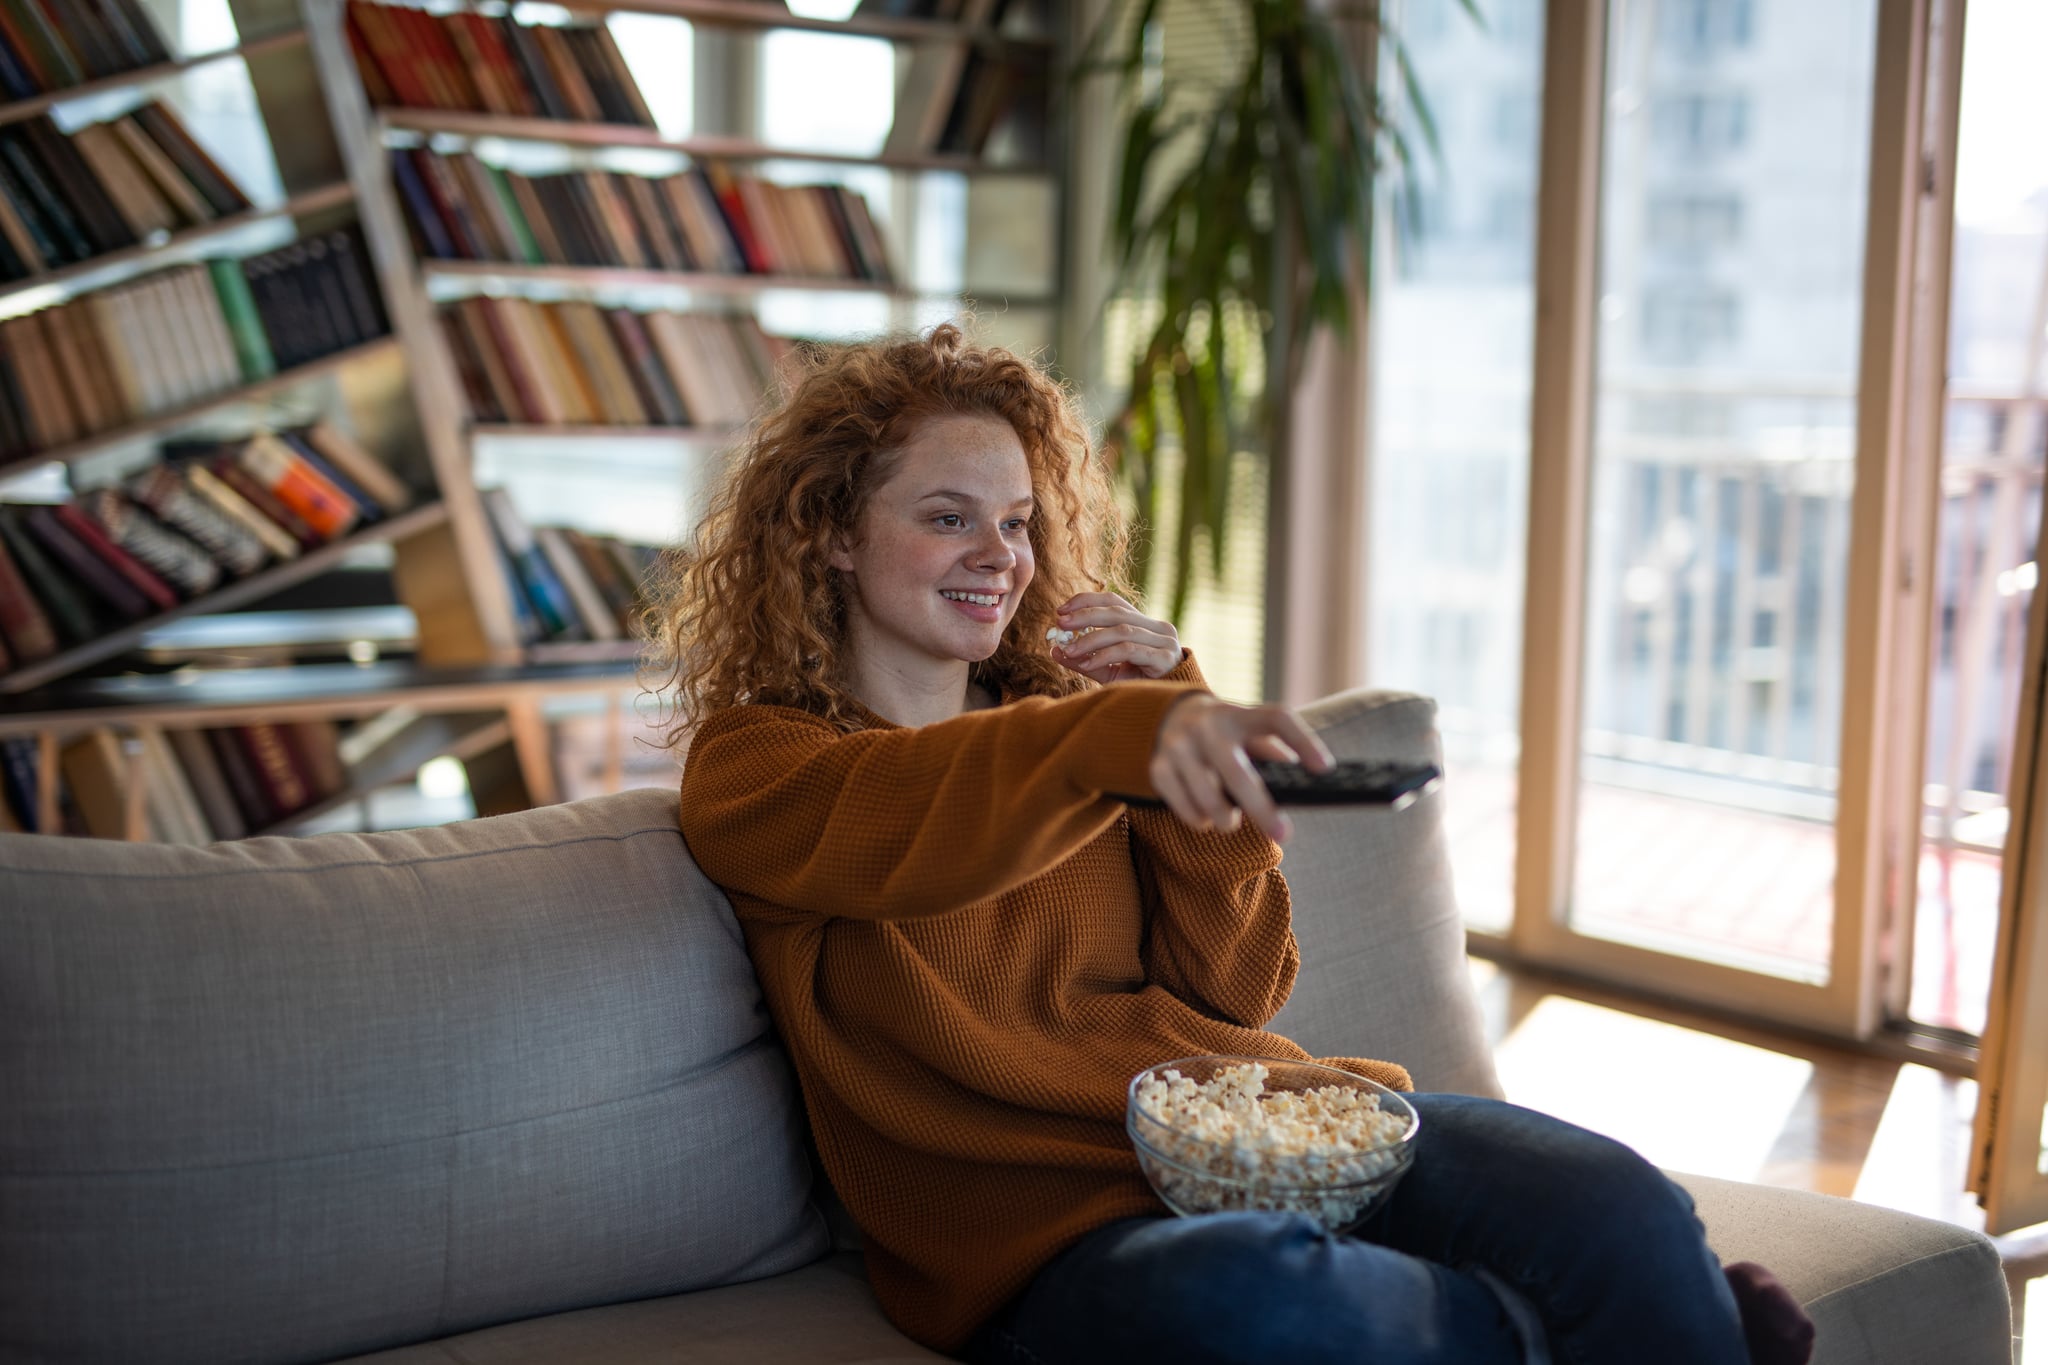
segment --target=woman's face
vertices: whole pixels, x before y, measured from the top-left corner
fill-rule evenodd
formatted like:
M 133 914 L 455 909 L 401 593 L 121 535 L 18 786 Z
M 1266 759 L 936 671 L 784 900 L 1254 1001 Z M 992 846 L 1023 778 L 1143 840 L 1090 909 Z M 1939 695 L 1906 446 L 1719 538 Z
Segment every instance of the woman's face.
M 1027 527 L 1033 508 L 1030 469 L 1019 437 L 1005 420 L 981 415 L 948 415 L 923 423 L 901 449 L 892 474 L 871 493 L 860 525 L 860 543 L 834 551 L 830 563 L 848 578 L 849 645 L 861 664 L 911 675 L 986 659 L 996 652 L 1035 568 Z

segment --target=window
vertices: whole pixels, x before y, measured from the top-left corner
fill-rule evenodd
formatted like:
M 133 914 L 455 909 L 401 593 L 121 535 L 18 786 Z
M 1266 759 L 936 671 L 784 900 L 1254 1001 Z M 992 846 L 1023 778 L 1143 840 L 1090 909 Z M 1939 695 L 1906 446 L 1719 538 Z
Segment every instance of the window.
M 1670 156 L 1699 158 L 1723 155 L 1743 149 L 1748 139 L 1748 98 L 1740 93 L 1688 93 L 1657 96 L 1652 107 L 1652 134 L 1657 150 Z
M 1681 252 L 1699 252 L 1732 245 L 1740 240 L 1743 224 L 1743 202 L 1733 193 L 1679 192 L 1652 193 L 1648 206 L 1648 240 L 1653 249 Z
M 1536 91 L 1516 91 L 1503 92 L 1494 98 L 1493 137 L 1496 146 L 1515 155 L 1518 160 L 1525 161 L 1533 158 L 1536 152 L 1540 115 L 1539 99 Z
M 1656 362 L 1684 364 L 1711 358 L 1715 353 L 1730 350 L 1740 333 L 1740 300 L 1732 291 L 1712 285 L 1687 285 L 1645 291 L 1642 301 L 1641 339 L 1644 357 Z
M 1658 37 L 1660 47 L 1669 54 L 1687 60 L 1708 60 L 1729 51 L 1748 47 L 1751 41 L 1752 6 L 1749 0 L 1666 0 L 1659 14 Z

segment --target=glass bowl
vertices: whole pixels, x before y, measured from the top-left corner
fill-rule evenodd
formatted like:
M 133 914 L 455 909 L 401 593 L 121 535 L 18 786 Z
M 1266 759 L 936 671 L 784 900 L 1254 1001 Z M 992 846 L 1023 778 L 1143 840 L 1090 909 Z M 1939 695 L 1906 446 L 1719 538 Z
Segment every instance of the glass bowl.
M 1411 1165 L 1420 1116 L 1400 1093 L 1358 1075 L 1312 1062 L 1244 1056 L 1208 1055 L 1177 1059 L 1142 1071 L 1129 1082 L 1126 1127 L 1144 1173 L 1167 1207 L 1184 1217 L 1229 1210 L 1291 1211 L 1305 1213 L 1335 1234 L 1362 1224 Z M 1267 1069 L 1260 1097 L 1339 1086 L 1366 1093 L 1398 1123 L 1398 1135 L 1350 1150 L 1283 1155 L 1269 1153 L 1167 1123 L 1140 1104 L 1140 1087 L 1170 1071 L 1202 1085 L 1227 1068 L 1256 1064 Z

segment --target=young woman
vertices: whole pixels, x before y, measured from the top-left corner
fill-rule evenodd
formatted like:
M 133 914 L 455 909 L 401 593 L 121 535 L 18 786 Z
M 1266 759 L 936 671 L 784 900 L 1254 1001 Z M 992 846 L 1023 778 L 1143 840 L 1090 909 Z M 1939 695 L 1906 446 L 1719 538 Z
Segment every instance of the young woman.
M 1291 710 L 1216 700 L 1173 630 L 1113 592 L 1125 541 L 1107 481 L 1069 395 L 1026 361 L 940 326 L 931 335 L 824 352 L 742 449 L 686 564 L 652 612 L 689 748 L 680 823 L 696 861 L 732 900 L 772 1014 L 791 1053 L 824 1167 L 863 1233 L 870 1283 L 891 1320 L 920 1343 L 973 1360 L 1031 1362 L 1587 1362 L 1731 1365 L 1804 1361 L 1812 1332 L 1794 1301 L 1754 1267 L 1723 1274 L 1682 1191 L 1626 1147 L 1537 1114 L 1487 1099 L 1421 1094 L 1417 1160 L 1386 1204 L 1355 1236 L 1330 1237 L 1300 1215 L 1247 1213 L 1171 1218 L 1140 1173 L 1122 1125 L 1127 1082 L 1140 1070 L 1178 1056 L 1216 1052 L 1304 1059 L 1302 1048 L 1262 1028 L 1287 999 L 1298 963 L 1278 845 L 1290 832 L 1247 760 L 1274 756 L 1326 767 L 1329 753 Z M 1323 1061 L 1405 1090 L 1408 1074 L 1392 1062 L 1337 1057 Z M 1084 633 L 1063 648 L 1047 643 L 1053 627 Z

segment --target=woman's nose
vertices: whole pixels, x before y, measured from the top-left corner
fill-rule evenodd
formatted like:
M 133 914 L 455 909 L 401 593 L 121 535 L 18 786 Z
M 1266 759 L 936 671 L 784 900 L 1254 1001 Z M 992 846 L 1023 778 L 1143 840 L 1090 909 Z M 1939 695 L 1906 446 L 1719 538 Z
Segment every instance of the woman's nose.
M 978 568 L 1001 571 L 1015 563 L 1016 555 L 998 530 L 983 537 L 974 547 L 971 558 Z

